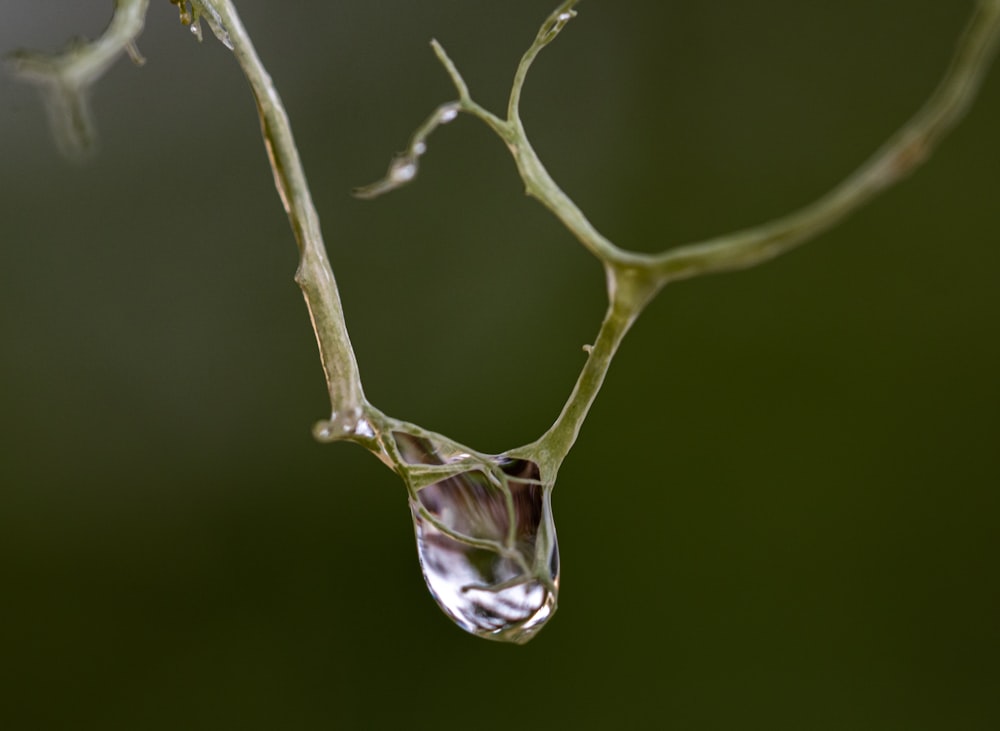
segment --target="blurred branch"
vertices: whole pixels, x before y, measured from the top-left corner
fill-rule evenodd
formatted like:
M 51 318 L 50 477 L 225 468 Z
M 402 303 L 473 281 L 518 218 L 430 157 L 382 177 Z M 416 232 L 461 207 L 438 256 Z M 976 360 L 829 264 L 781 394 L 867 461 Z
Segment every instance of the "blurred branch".
M 96 148 L 96 133 L 89 101 L 90 87 L 102 77 L 124 51 L 137 65 L 144 62 L 135 45 L 135 41 L 143 29 L 149 0 L 117 0 L 114 14 L 108 27 L 99 39 L 91 42 L 75 41 L 63 53 L 51 55 L 27 51 L 18 51 L 11 55 L 14 76 L 37 85 L 43 96 L 54 136 L 61 151 L 69 157 L 79 160 L 89 157 Z

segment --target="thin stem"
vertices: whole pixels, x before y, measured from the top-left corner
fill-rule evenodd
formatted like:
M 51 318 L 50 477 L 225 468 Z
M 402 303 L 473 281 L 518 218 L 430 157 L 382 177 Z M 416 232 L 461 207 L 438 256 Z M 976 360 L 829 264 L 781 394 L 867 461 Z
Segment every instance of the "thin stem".
M 435 38 L 431 43 L 434 52 L 439 61 L 443 65 L 459 95 L 459 104 L 462 111 L 469 113 L 481 119 L 503 139 L 510 140 L 513 132 L 512 126 L 475 102 L 472 98 L 467 85 L 456 65 L 448 55 L 444 48 Z
M 551 43 L 576 14 L 574 8 L 580 0 L 566 0 L 549 15 L 539 30 L 534 41 L 522 57 L 515 73 L 507 111 L 507 123 L 511 133 L 505 138 L 525 187 L 526 194 L 538 200 L 562 222 L 593 255 L 608 263 L 632 263 L 635 257 L 616 246 L 593 226 L 576 204 L 561 189 L 548 172 L 530 143 L 520 116 L 520 104 L 522 92 L 529 71 L 541 50 Z M 453 66 L 449 60 L 446 64 L 451 74 Z
M 606 271 L 611 299 L 594 345 L 584 347 L 587 359 L 572 392 L 555 422 L 538 440 L 508 453 L 511 457 L 530 460 L 538 464 L 545 481 L 554 482 L 560 466 L 576 441 L 583 424 L 603 384 L 612 361 L 624 337 L 645 305 L 653 298 L 658 290 L 657 284 L 643 270 L 630 267 L 608 267 Z
M 521 123 L 517 119 L 514 138 L 508 145 L 525 188 L 525 193 L 538 201 L 557 217 L 560 221 L 580 242 L 589 251 L 600 260 L 609 264 L 628 265 L 640 265 L 645 261 L 644 257 L 629 252 L 618 247 L 598 231 L 572 199 L 558 186 L 545 167 L 529 141 Z
M 431 43 L 432 49 L 441 64 L 443 65 L 458 93 L 460 101 L 464 103 L 472 101 L 468 86 L 456 65 L 448 55 L 441 43 L 436 39 L 432 39 Z
M 539 30 L 533 43 L 523 55 L 516 70 L 514 81 L 508 103 L 508 120 L 513 122 L 521 117 L 519 111 L 522 90 L 528 73 L 536 57 L 543 48 L 552 42 L 570 20 L 576 16 L 574 8 L 580 0 L 566 0 L 550 14 Z
M 571 198 L 558 186 L 531 145 L 519 115 L 520 96 L 527 74 L 539 51 L 550 43 L 575 14 L 573 8 L 580 0 L 567 0 L 547 18 L 530 49 L 524 54 L 515 75 L 508 110 L 508 118 L 505 122 L 479 105 L 471 98 L 467 85 L 456 65 L 437 41 L 432 42 L 435 53 L 449 75 L 459 94 L 461 109 L 479 118 L 494 130 L 507 144 L 525 186 L 525 193 L 534 198 L 547 208 L 575 235 L 582 245 L 603 261 L 619 265 L 630 265 L 644 262 L 643 258 L 619 248 L 597 230 Z
M 815 237 L 909 174 L 927 159 L 939 142 L 961 119 L 974 99 L 996 52 L 1000 33 L 1000 0 L 981 0 L 971 18 L 946 75 L 933 94 L 917 114 L 859 169 L 829 193 L 812 204 L 786 217 L 760 226 L 702 242 L 670 250 L 651 258 L 650 265 L 663 283 L 709 273 L 749 267 L 783 253 Z
M 285 109 L 271 79 L 256 53 L 251 40 L 230 0 L 202 0 L 202 4 L 214 13 L 231 41 L 234 53 L 251 87 L 257 106 L 263 135 L 276 185 L 299 247 L 300 263 L 295 277 L 304 295 L 318 344 L 332 409 L 331 423 L 327 425 L 327 436 L 348 438 L 368 407 L 364 395 L 354 352 L 349 338 L 336 282 L 328 260 L 317 214 Z

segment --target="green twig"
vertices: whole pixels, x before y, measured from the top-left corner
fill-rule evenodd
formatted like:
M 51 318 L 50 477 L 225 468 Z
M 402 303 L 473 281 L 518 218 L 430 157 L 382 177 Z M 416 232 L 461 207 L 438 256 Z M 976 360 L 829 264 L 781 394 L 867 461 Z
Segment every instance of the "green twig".
M 962 118 L 974 99 L 994 57 L 1000 37 L 1000 0 L 980 0 L 959 43 L 948 71 L 933 94 L 916 115 L 852 175 L 818 201 L 784 218 L 750 229 L 667 251 L 650 259 L 648 265 L 657 275 L 662 284 L 703 274 L 750 267 L 781 254 L 817 236 L 905 177 L 925 161 L 940 142 Z
M 249 83 L 256 102 L 263 136 L 274 176 L 275 184 L 288 217 L 300 251 L 300 262 L 295 278 L 303 292 L 317 340 L 331 403 L 331 419 L 318 428 L 317 434 L 328 439 L 369 438 L 365 430 L 357 431 L 369 408 L 364 395 L 357 363 L 347 330 L 336 281 L 329 263 L 318 218 L 287 114 L 272 80 L 258 57 L 250 37 L 230 0 L 201 0 L 200 4 L 211 13 L 209 22 L 230 40 L 234 54 Z

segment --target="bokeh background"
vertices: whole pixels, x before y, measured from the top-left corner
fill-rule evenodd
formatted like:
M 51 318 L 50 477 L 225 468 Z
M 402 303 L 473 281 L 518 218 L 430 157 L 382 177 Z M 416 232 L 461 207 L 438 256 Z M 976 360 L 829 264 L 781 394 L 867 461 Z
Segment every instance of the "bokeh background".
M 1000 540 L 1000 342 L 1000 73 L 993 73 L 971 115 L 921 172 L 806 248 L 754 270 L 686 282 L 666 289 L 631 332 L 553 495 L 563 560 L 561 609 L 528 647 L 506 647 L 468 637 L 445 619 L 422 586 L 402 484 L 356 446 L 315 444 L 309 428 L 329 407 L 305 309 L 293 280 L 296 249 L 271 183 L 250 95 L 230 54 L 209 36 L 198 46 L 165 0 L 154 0 L 139 47 L 149 61 L 142 69 L 120 60 L 92 96 L 102 149 L 86 166 L 59 158 L 34 89 L 3 76 L 0 88 L 0 719 L 3 729 L 636 728 L 719 729 L 994 729 L 1000 727 Z M 453 95 L 427 44 L 435 36 L 447 47 L 481 102 L 501 109 L 515 62 L 555 0 L 390 0 L 319 3 L 242 0 L 237 4 L 287 104 L 323 222 L 368 395 L 382 409 L 492 452 L 530 441 L 550 424 L 571 387 L 604 308 L 601 268 L 522 191 L 503 146 L 471 118 L 438 131 L 417 184 L 372 203 L 351 199 L 350 188 L 376 179 L 427 112 Z M 854 168 L 920 104 L 938 80 L 973 3 L 912 0 L 770 3 L 584 0 L 579 17 L 540 59 L 524 94 L 525 122 L 552 173 L 606 234 L 624 246 L 650 251 L 763 221 L 812 200 Z M 0 53 L 20 47 L 55 50 L 73 35 L 97 36 L 109 19 L 110 1 L 3 0 Z

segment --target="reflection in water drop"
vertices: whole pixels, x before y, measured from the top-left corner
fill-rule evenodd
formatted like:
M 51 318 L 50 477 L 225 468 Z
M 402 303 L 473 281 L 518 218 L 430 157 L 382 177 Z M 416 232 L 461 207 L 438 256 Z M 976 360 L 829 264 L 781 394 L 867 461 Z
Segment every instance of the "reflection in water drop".
M 429 589 L 441 608 L 463 629 L 480 637 L 519 643 L 528 642 L 555 611 L 558 586 L 558 551 L 550 503 L 550 491 L 540 483 L 538 467 L 533 462 L 497 458 L 489 468 L 472 469 L 420 488 L 411 502 L 421 567 Z M 402 458 L 411 464 L 439 465 L 456 462 L 468 456 L 437 451 L 429 440 L 398 432 L 393 434 Z

